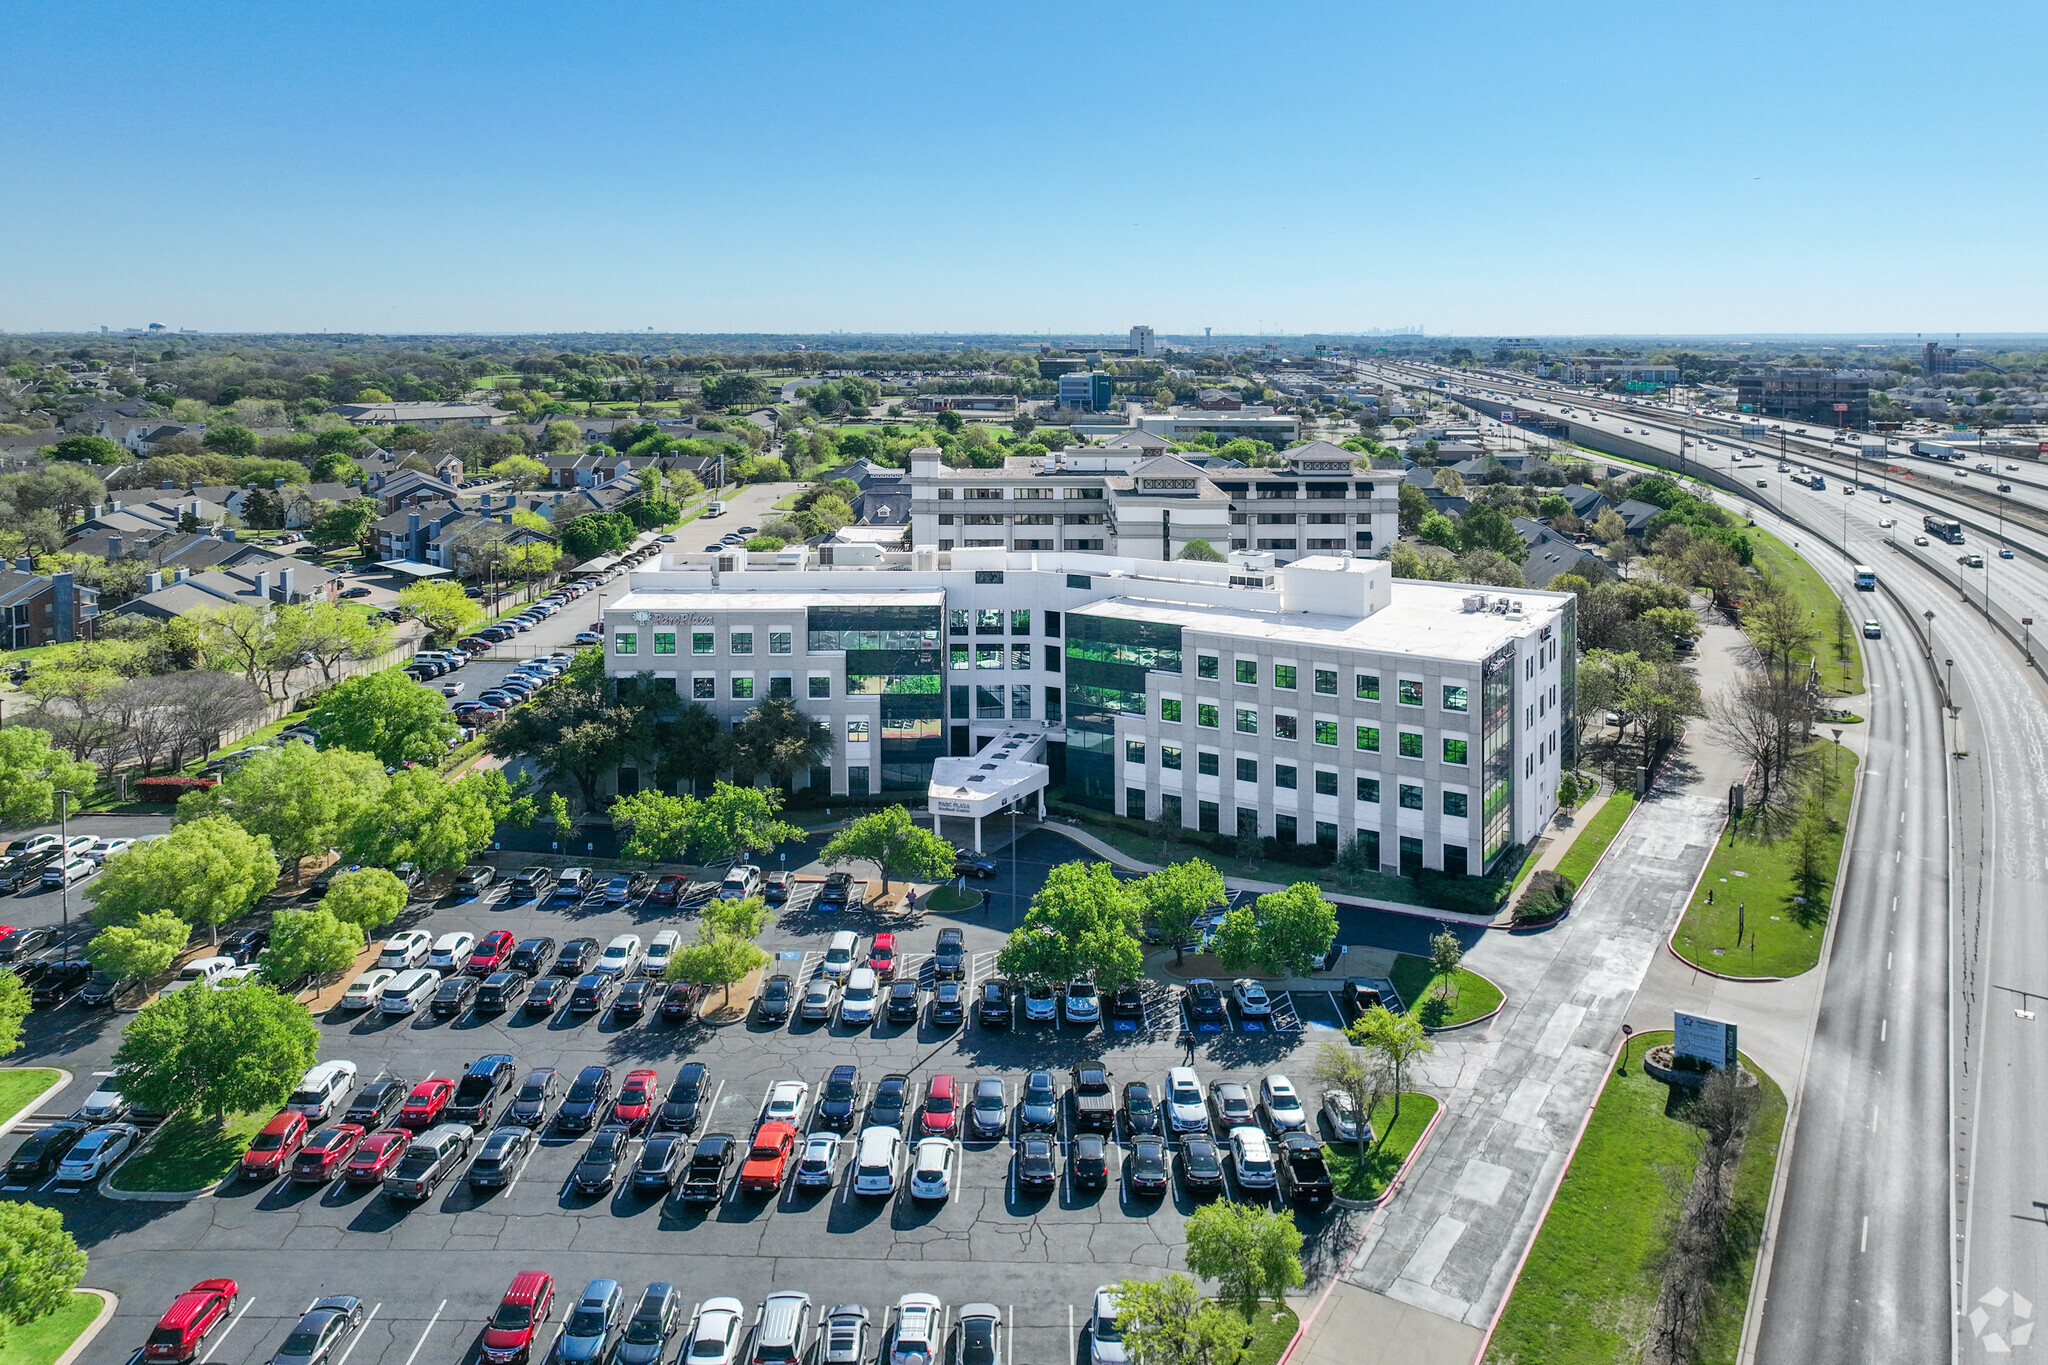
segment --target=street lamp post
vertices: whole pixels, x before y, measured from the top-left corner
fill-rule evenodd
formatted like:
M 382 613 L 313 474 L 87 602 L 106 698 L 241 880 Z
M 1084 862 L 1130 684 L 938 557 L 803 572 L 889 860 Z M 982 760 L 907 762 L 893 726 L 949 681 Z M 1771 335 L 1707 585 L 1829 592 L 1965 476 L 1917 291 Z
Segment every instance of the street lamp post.
M 2024 617 L 2020 619 L 2023 627 L 2023 656 L 2027 662 L 2032 663 L 2030 635 L 2030 630 L 2033 617 Z
M 62 936 L 65 954 L 68 954 L 70 943 L 68 909 L 68 866 L 70 855 L 68 848 L 68 800 L 75 794 L 69 790 L 59 789 L 56 793 L 60 823 L 60 902 L 62 917 Z
M 1947 673 L 1947 680 L 1945 690 L 1945 700 L 1952 715 L 1960 713 L 1953 700 L 1953 658 L 1944 660 Z

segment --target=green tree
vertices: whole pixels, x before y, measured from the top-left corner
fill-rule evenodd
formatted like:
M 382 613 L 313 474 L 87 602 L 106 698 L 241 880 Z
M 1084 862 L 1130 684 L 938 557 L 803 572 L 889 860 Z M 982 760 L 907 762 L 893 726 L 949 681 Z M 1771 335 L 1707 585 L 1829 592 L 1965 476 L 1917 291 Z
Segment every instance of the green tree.
M 56 791 L 72 791 L 72 808 L 76 808 L 93 790 L 98 767 L 91 762 L 77 760 L 52 745 L 52 736 L 45 730 L 18 724 L 0 728 L 0 828 L 24 828 L 49 822 L 56 813 Z
M 0 1056 L 10 1055 L 20 1047 L 21 1029 L 32 1008 L 32 998 L 28 987 L 15 971 L 0 973 Z
M 701 387 L 701 400 L 707 408 L 756 407 L 768 402 L 768 391 L 759 378 L 743 373 L 725 373 L 706 380 Z
M 191 926 L 170 912 L 141 913 L 132 923 L 111 925 L 97 933 L 86 946 L 85 957 L 98 969 L 120 980 L 146 981 L 169 969 L 191 938 Z
M 1287 1290 L 1302 1284 L 1305 1278 L 1299 1256 L 1303 1238 L 1290 1212 L 1243 1204 L 1224 1199 L 1199 1207 L 1186 1221 L 1184 1229 L 1187 1265 L 1196 1275 L 1218 1282 L 1220 1299 L 1236 1307 L 1247 1323 L 1252 1321 L 1262 1300 L 1282 1301 Z
M 269 836 L 251 833 L 231 819 L 213 815 L 187 818 L 181 805 L 179 824 L 163 839 L 109 856 L 85 894 L 95 902 L 91 917 L 102 926 L 139 924 L 143 917 L 162 910 L 189 924 L 207 926 L 210 942 L 217 942 L 217 926 L 246 912 L 277 884 L 279 870 Z
M 323 697 L 307 721 L 319 733 L 321 745 L 371 754 L 387 766 L 438 758 L 447 753 L 447 741 L 459 732 L 440 693 L 419 683 L 395 667 L 344 679 Z
M 313 600 L 295 608 L 297 650 L 320 669 L 323 681 L 332 681 L 335 669 L 342 661 L 374 658 L 391 648 L 393 637 L 391 629 L 339 604 Z
M 210 426 L 201 441 L 206 448 L 231 457 L 247 458 L 254 455 L 257 445 L 257 438 L 248 428 L 232 423 L 215 423 Z
M 1425 542 L 1456 551 L 1461 544 L 1456 525 L 1451 519 L 1433 510 L 1422 518 L 1418 532 L 1419 538 Z
M 706 924 L 701 926 L 698 940 L 682 947 L 673 955 L 665 972 L 665 979 L 692 983 L 706 989 L 718 987 L 723 989 L 723 1003 L 730 1003 L 730 987 L 767 963 L 768 954 L 749 939 L 730 933 L 719 933 Z
M 1398 527 L 1402 535 L 1418 535 L 1424 517 L 1433 510 L 1427 496 L 1419 486 L 1404 481 L 1397 485 Z
M 1396 1015 L 1382 1006 L 1375 1006 L 1353 1022 L 1345 1032 L 1352 1042 L 1374 1056 L 1391 1076 L 1394 1107 L 1392 1118 L 1398 1120 L 1406 1067 L 1415 1058 L 1433 1051 L 1433 1046 L 1422 1026 L 1411 1014 Z
M 332 549 L 360 545 L 377 518 L 376 503 L 369 498 L 358 498 L 323 510 L 316 516 L 308 529 L 308 538 L 319 549 Z
M 732 935 L 749 940 L 756 938 L 765 927 L 770 917 L 770 909 L 763 898 L 756 896 L 738 899 L 718 899 L 708 902 L 701 913 L 702 923 L 713 933 Z
M 360 817 L 345 843 L 352 860 L 388 865 L 407 862 L 424 871 L 459 868 L 492 842 L 499 823 L 529 824 L 532 817 L 532 799 L 515 792 L 498 769 L 479 769 L 450 784 L 433 768 L 419 767 L 394 773 L 379 800 Z
M 146 1004 L 128 1025 L 114 1058 L 120 1091 L 127 1099 L 170 1113 L 194 1106 L 220 1123 L 228 1114 L 260 1112 L 277 1108 L 315 1059 L 320 1033 L 305 1006 L 266 987 L 247 985 L 229 990 L 184 990 Z
M 1226 562 L 1226 556 L 1219 552 L 1205 539 L 1195 539 L 1188 542 L 1176 558 L 1190 562 L 1221 563 Z
M 692 796 L 671 796 L 655 791 L 643 791 L 618 800 L 608 812 L 614 828 L 629 830 L 628 836 L 620 846 L 620 857 L 650 861 L 679 862 L 687 858 L 698 820 L 698 801 Z
M 458 584 L 446 579 L 415 583 L 398 593 L 397 603 L 423 623 L 435 639 L 446 641 L 461 635 L 483 616 L 482 609 L 466 595 Z
M 1019 928 L 1011 934 L 997 960 L 1001 973 L 1015 980 L 1054 982 L 1085 975 L 1106 991 L 1138 978 L 1142 971 L 1142 949 L 1134 935 L 1142 916 L 1142 904 L 1134 885 L 1118 879 L 1108 863 L 1071 862 L 1053 868 L 1031 903 Z
M 24 1326 L 64 1308 L 83 1279 L 89 1260 L 65 1226 L 59 1210 L 11 1200 L 0 1205 L 0 1341 L 8 1327 Z
M 541 449 L 550 452 L 572 452 L 582 443 L 581 431 L 575 422 L 559 420 L 547 424 L 541 439 Z
M 106 485 L 91 472 L 74 464 L 59 463 L 47 465 L 34 473 L 22 476 L 12 487 L 12 501 L 20 512 L 50 511 L 62 525 L 68 525 L 88 507 L 103 502 L 106 497 Z
M 131 452 L 116 442 L 106 438 L 90 435 L 75 435 L 42 447 L 39 452 L 44 459 L 110 466 L 128 463 L 133 459 Z
M 273 916 L 270 943 L 262 957 L 262 978 L 279 989 L 289 989 L 309 977 L 323 977 L 350 967 L 366 941 L 364 928 L 335 915 L 324 907 L 307 910 L 280 910 Z
M 804 831 L 798 826 L 779 818 L 783 800 L 779 792 L 718 782 L 710 795 L 697 802 L 692 842 L 703 861 L 716 861 L 728 857 L 744 859 L 755 853 L 771 851 L 778 843 L 802 839 Z
M 388 781 L 381 764 L 374 756 L 347 749 L 316 750 L 304 744 L 290 744 L 257 754 L 212 789 L 190 793 L 180 800 L 177 817 L 181 822 L 203 816 L 227 816 L 250 833 L 267 836 L 281 858 L 294 866 L 305 857 L 336 847 L 355 826 L 358 818 L 382 796 Z
M 1237 906 L 1226 915 L 1215 932 L 1211 950 L 1233 971 L 1254 967 L 1273 977 L 1307 976 L 1331 946 L 1337 930 L 1336 912 L 1315 883 L 1302 881 L 1281 890 L 1260 896 L 1254 904 Z
M 529 490 L 538 486 L 545 480 L 548 470 L 545 464 L 529 457 L 514 455 L 491 465 L 486 472 L 492 477 L 509 482 L 516 490 Z
M 835 749 L 831 726 L 804 713 L 789 699 L 767 699 L 734 723 L 721 749 L 724 762 L 742 782 L 765 776 L 786 789 L 793 783 L 795 774 L 826 762 Z
M 1447 997 L 1450 985 L 1460 967 L 1464 951 L 1463 943 L 1452 930 L 1446 928 L 1430 939 L 1430 958 L 1432 978 L 1437 984 L 1437 994 L 1440 999 Z
M 560 526 L 557 536 L 562 551 L 574 559 L 581 561 L 619 552 L 631 544 L 638 533 L 630 518 L 623 513 L 607 512 L 603 513 L 586 513 L 568 520 Z
M 1117 1324 L 1126 1354 L 1135 1365 L 1235 1365 L 1244 1357 L 1245 1325 L 1202 1294 L 1193 1279 L 1174 1272 L 1158 1280 L 1126 1278 L 1113 1287 L 1117 1302 Z
M 1210 863 L 1197 858 L 1159 868 L 1136 883 L 1143 923 L 1162 940 L 1174 944 L 1177 964 L 1183 960 L 1184 946 L 1193 933 L 1197 919 L 1210 907 L 1227 902 L 1228 894 L 1220 872 Z
M 655 761 L 657 781 L 664 785 L 687 781 L 693 794 L 715 781 L 719 768 L 719 745 L 722 732 L 716 717 L 700 703 L 691 703 L 683 708 L 671 722 L 655 725 L 655 736 L 651 752 Z
M 342 923 L 353 926 L 364 936 L 394 921 L 407 905 L 409 897 L 405 885 L 395 874 L 381 867 L 367 867 L 337 876 L 317 907 Z
M 871 862 L 882 875 L 884 897 L 889 893 L 891 878 L 934 881 L 950 877 L 955 859 L 951 845 L 932 831 L 914 823 L 906 807 L 898 804 L 884 807 L 859 818 L 832 837 L 820 854 L 820 861 L 829 867 L 853 861 Z
M 1311 1081 L 1320 1090 L 1334 1090 L 1349 1097 L 1359 1117 L 1357 1148 L 1362 1159 L 1368 1142 L 1371 1115 L 1376 1111 L 1384 1091 L 1383 1070 L 1372 1064 L 1368 1055 L 1346 1043 L 1334 1041 L 1323 1042 L 1317 1053 L 1311 1071 Z
M 1471 508 L 1463 517 L 1458 528 L 1460 546 L 1466 550 L 1489 549 L 1518 564 L 1527 560 L 1528 548 L 1508 517 L 1499 508 L 1481 503 Z

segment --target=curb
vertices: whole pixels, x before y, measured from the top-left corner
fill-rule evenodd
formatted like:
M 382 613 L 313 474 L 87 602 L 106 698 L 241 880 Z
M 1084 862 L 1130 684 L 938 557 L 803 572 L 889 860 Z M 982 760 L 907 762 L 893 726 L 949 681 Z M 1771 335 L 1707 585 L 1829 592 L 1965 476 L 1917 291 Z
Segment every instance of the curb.
M 33 1116 L 43 1103 L 72 1084 L 75 1078 L 72 1072 L 62 1067 L 50 1068 L 31 1067 L 18 1069 L 50 1069 L 58 1072 L 58 1081 L 25 1105 L 15 1114 L 0 1125 L 0 1136 L 4 1136 L 23 1120 Z
M 1675 958 L 1691 969 L 1718 979 L 1736 983 L 1761 984 L 1781 982 L 1792 978 L 1773 976 L 1741 976 L 1722 973 L 1700 965 L 1678 952 L 1672 941 L 1675 937 L 1677 926 L 1674 927 L 1666 942 L 1666 949 Z
M 204 1187 L 187 1191 L 126 1191 L 115 1188 L 112 1182 L 119 1170 L 159 1137 L 164 1128 L 162 1124 L 155 1130 L 98 1183 L 96 1190 L 101 1196 L 110 1200 L 126 1202 L 180 1203 L 211 1196 L 236 1175 L 235 1171 Z
M 1335 1206 L 1353 1210 L 1376 1210 L 1388 1203 L 1399 1190 L 1412 1167 L 1447 1110 L 1447 1103 L 1439 1099 L 1436 1111 L 1382 1195 L 1372 1200 L 1350 1200 L 1333 1194 L 1332 1199 Z
M 1501 991 L 1502 999 L 1500 1004 L 1486 1014 L 1457 1024 L 1431 1028 L 1425 1026 L 1425 1033 L 1432 1037 L 1457 1033 L 1489 1023 L 1503 1011 L 1508 1001 L 1507 992 Z M 1500 989 L 1496 983 L 1491 983 L 1489 978 L 1489 984 L 1494 984 L 1496 991 Z
M 109 1291 L 81 1286 L 74 1292 L 95 1295 L 101 1300 L 101 1307 L 97 1316 L 53 1363 L 53 1365 L 70 1365 L 80 1357 L 115 1314 L 119 1304 L 118 1296 Z

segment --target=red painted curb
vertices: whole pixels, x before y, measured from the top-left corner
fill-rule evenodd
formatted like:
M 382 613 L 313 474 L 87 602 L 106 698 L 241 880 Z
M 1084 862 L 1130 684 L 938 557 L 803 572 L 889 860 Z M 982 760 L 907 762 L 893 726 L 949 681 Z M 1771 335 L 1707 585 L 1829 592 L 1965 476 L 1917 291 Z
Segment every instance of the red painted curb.
M 1700 965 L 1687 958 L 1676 949 L 1672 939 L 1676 937 L 1676 925 L 1667 939 L 1666 948 L 1671 955 L 1692 969 L 1719 979 L 1739 983 L 1759 984 L 1780 982 L 1790 978 L 1774 976 L 1742 976 L 1722 973 Z

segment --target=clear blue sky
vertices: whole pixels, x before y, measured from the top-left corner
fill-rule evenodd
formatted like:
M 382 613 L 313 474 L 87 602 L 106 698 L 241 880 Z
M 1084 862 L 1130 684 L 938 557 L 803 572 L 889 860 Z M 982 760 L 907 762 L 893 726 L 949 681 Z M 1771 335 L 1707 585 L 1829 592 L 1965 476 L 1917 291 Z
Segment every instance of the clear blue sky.
M 2048 330 L 2047 192 L 2038 166 L 2048 14 L 2039 4 L 1735 3 L 1136 5 L 459 4 L 15 4 L 0 97 L 0 325 L 10 331 L 163 324 L 208 330 L 1115 331 L 1142 320 L 1166 332 L 1338 331 L 1419 322 L 1438 333 Z

